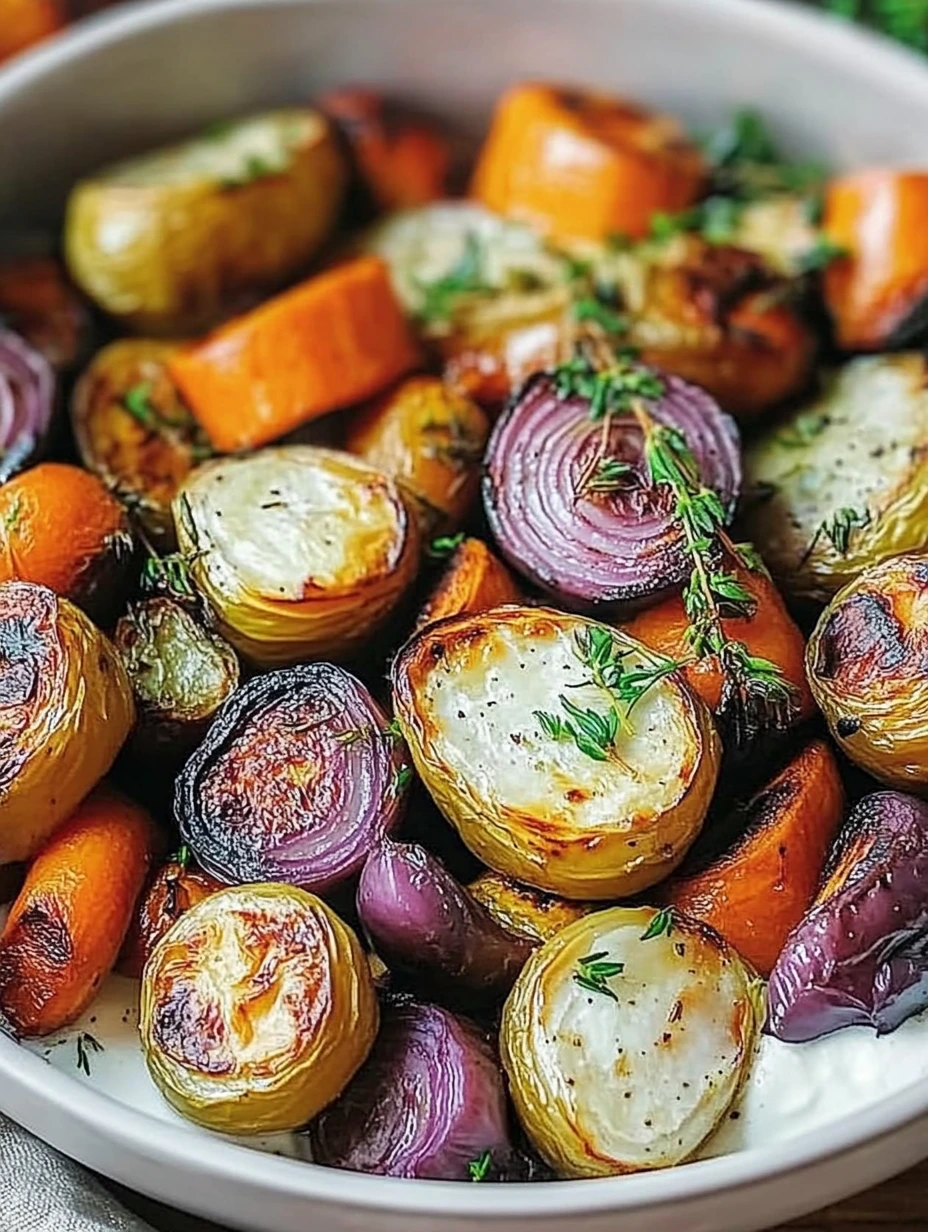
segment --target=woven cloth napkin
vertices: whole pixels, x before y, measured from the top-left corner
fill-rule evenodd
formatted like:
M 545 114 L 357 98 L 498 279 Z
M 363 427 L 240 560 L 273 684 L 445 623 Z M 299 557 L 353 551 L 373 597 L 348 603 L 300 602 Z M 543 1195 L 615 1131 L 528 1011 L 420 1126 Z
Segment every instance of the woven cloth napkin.
M 0 1117 L 0 1232 L 153 1232 L 152 1227 L 127 1210 L 90 1174 L 5 1118 Z

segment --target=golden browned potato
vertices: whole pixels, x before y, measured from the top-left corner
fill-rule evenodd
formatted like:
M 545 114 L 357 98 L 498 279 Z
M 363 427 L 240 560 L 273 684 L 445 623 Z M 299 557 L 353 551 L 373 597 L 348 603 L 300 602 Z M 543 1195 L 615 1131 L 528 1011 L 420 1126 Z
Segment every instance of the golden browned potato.
M 175 499 L 174 512 L 180 550 L 188 556 L 191 576 L 215 609 L 221 634 L 253 665 L 267 669 L 315 658 L 347 658 L 365 644 L 392 612 L 414 578 L 420 560 L 418 527 L 394 479 L 345 452 L 292 444 L 205 463 L 189 477 Z
M 567 925 L 597 909 L 597 904 L 572 902 L 520 884 L 498 872 L 486 871 L 467 886 L 469 894 L 486 908 L 499 925 L 515 936 L 540 943 L 548 940 Z
M 158 340 L 119 340 L 101 350 L 76 384 L 71 403 L 72 427 L 81 459 L 137 516 L 157 547 L 171 547 L 174 543 L 174 529 L 170 506 L 174 495 L 192 469 L 212 453 L 209 442 L 191 414 L 166 370 L 167 359 L 177 350 L 176 344 Z
M 559 932 L 532 955 L 519 976 L 504 1008 L 500 1038 L 501 1054 L 520 1121 L 537 1150 L 562 1177 L 597 1177 L 672 1166 L 689 1158 L 721 1121 L 749 1073 L 759 1021 L 759 983 L 734 950 L 709 928 L 665 909 L 617 907 L 584 916 Z
M 379 1012 L 369 965 L 354 933 L 321 899 L 283 883 L 233 887 L 205 898 L 180 917 L 159 942 L 144 967 L 140 1015 L 142 1045 L 151 1076 L 168 1102 L 185 1117 L 212 1130 L 241 1135 L 298 1130 L 337 1097 L 364 1061 L 378 1032 Z
M 65 255 L 73 278 L 100 308 L 134 330 L 161 335 L 193 333 L 215 322 L 247 298 L 272 288 L 299 272 L 329 235 L 337 216 L 348 176 L 345 162 L 329 122 L 316 111 L 292 107 L 217 126 L 186 142 L 108 167 L 77 184 L 68 202 L 65 229 Z
M 469 512 L 480 486 L 480 464 L 489 433 L 489 423 L 484 412 L 470 399 L 449 389 L 438 377 L 412 376 L 351 418 L 344 448 L 397 479 L 419 514 L 420 528 L 425 536 L 456 529 Z
M 928 361 L 918 352 L 859 358 L 826 377 L 821 392 L 750 444 L 745 453 L 745 489 L 757 495 L 747 512 L 745 530 L 787 596 L 824 602 L 866 567 L 901 552 L 921 549 L 928 535 Z
M 646 691 L 628 715 L 609 691 L 592 682 L 588 656 L 590 630 L 606 632 L 605 626 L 550 609 L 511 606 L 426 627 L 403 648 L 393 665 L 394 710 L 421 779 L 471 851 L 492 869 L 532 886 L 567 898 L 604 900 L 637 893 L 669 875 L 700 831 L 718 774 L 720 743 L 707 708 L 674 677 L 666 675 Z M 646 666 L 640 643 L 611 629 L 612 649 L 629 672 Z
M 895 557 L 866 569 L 837 594 L 821 616 L 807 648 L 807 669 L 813 694 L 837 742 L 854 762 L 887 785 L 920 794 L 928 790 L 928 676 L 924 670 L 928 648 L 928 555 L 921 553 Z

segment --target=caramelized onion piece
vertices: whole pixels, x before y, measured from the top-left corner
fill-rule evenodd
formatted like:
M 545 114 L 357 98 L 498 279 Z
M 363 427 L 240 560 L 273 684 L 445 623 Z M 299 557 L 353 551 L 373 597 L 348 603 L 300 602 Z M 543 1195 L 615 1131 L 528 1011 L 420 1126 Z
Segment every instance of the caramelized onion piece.
M 385 715 L 360 681 L 336 665 L 309 664 L 256 677 L 239 689 L 221 710 L 204 741 L 176 781 L 175 812 L 184 839 L 205 871 L 228 883 L 285 882 L 321 893 L 330 892 L 358 873 L 372 849 L 400 820 L 411 773 L 401 741 L 392 735 Z
M 684 581 L 689 567 L 669 488 L 652 485 L 643 456 L 643 436 L 632 414 L 613 414 L 608 425 L 593 420 L 585 399 L 560 396 L 554 376 L 545 373 L 529 381 L 497 424 L 489 442 L 484 483 L 484 505 L 497 542 L 511 565 L 567 608 L 589 613 L 620 614 L 656 598 Z M 729 514 L 733 513 L 741 482 L 737 429 L 709 395 L 676 377 L 665 377 L 663 396 L 649 408 L 656 422 L 680 430 L 696 460 L 704 483 L 716 491 Z M 603 463 L 616 463 L 622 472 L 613 471 L 607 488 Z
M 7 330 L 0 329 L 0 483 L 5 481 L 28 464 L 43 444 L 51 423 L 56 391 L 55 377 L 48 360 L 19 336 Z

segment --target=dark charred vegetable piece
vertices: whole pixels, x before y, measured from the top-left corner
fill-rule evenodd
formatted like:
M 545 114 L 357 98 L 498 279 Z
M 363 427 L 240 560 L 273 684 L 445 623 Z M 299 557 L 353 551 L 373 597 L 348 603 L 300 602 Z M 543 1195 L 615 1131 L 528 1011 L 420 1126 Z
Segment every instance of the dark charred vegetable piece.
M 190 864 L 188 854 L 183 852 L 157 869 L 139 903 L 119 959 L 118 971 L 131 978 L 140 978 L 145 964 L 156 945 L 178 919 L 206 897 L 223 889 L 224 885 Z
M 184 839 L 205 871 L 227 883 L 284 882 L 320 893 L 332 892 L 359 872 L 369 854 L 400 820 L 413 773 L 402 741 L 393 735 L 386 716 L 359 680 L 337 666 L 317 662 L 266 674 L 248 681 L 222 708 L 203 742 L 177 779 L 174 810 Z
M 491 1180 L 506 1172 L 512 1161 L 505 1093 L 500 1069 L 489 1040 L 475 1025 L 443 1008 L 395 998 L 384 1010 L 380 1034 L 371 1055 L 343 1095 L 312 1124 L 310 1131 L 315 1162 L 329 1166 L 381 1175 L 442 1180 Z
M 42 446 L 50 428 L 56 395 L 56 384 L 53 371 L 47 359 L 18 335 L 0 327 L 0 482 L 4 482 L 31 462 Z
M 90 332 L 89 315 L 82 301 L 68 282 L 63 267 L 54 258 L 39 256 L 18 256 L 0 260 L 0 321 L 22 337 L 45 358 L 56 372 L 67 372 L 75 367 L 85 352 Z
M 120 340 L 101 350 L 76 385 L 71 404 L 72 425 L 81 460 L 129 507 L 158 547 L 173 547 L 174 535 L 171 501 L 191 470 L 212 453 L 208 440 L 196 423 L 167 372 L 167 361 L 178 347 L 170 343 L 146 340 Z
M 181 605 L 165 597 L 153 597 L 134 606 L 117 624 L 114 640 L 128 672 L 135 696 L 138 719 L 132 751 L 149 762 L 171 765 L 192 753 L 218 710 L 239 684 L 239 662 L 234 652 L 223 639 L 206 631 Z
M 591 613 L 627 614 L 637 606 L 654 601 L 687 579 L 688 560 L 670 489 L 650 481 L 642 433 L 631 406 L 645 399 L 655 422 L 682 433 L 698 465 L 703 482 L 717 494 L 727 520 L 733 512 L 741 480 L 737 429 L 705 392 L 674 377 L 659 378 L 649 370 L 623 365 L 620 401 L 602 402 L 583 372 L 541 375 L 529 381 L 496 426 L 488 447 L 483 493 L 487 514 L 496 539 L 510 564 L 570 609 Z M 577 393 L 578 383 L 578 377 L 589 396 Z
M 482 905 L 470 897 L 436 858 L 419 845 L 386 840 L 372 853 L 362 871 L 357 894 L 358 915 L 372 945 L 389 968 L 414 978 L 426 993 L 460 1004 L 476 997 L 502 1001 L 536 944 L 505 931 Z
M 868 1025 L 885 1035 L 928 1004 L 928 804 L 893 790 L 864 796 L 852 810 L 839 837 L 824 883 L 810 911 L 789 937 L 768 984 L 768 1019 L 765 1031 L 789 1043 L 810 1040 L 851 1025 Z

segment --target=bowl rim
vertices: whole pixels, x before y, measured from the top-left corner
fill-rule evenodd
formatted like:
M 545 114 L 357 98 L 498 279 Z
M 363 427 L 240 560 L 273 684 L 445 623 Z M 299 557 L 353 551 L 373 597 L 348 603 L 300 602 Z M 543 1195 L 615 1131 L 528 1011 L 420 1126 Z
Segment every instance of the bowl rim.
M 40 1121 L 29 1109 L 44 1108 L 54 1112 L 59 1128 L 48 1135 L 59 1142 L 83 1132 L 118 1152 L 128 1152 L 154 1166 L 215 1183 L 247 1184 L 269 1196 L 321 1200 L 333 1207 L 418 1216 L 449 1217 L 460 1214 L 463 1188 L 467 1188 L 467 1212 L 475 1218 L 544 1217 L 659 1208 L 718 1193 L 739 1191 L 788 1173 L 799 1173 L 897 1133 L 928 1114 L 928 1079 L 923 1079 L 848 1118 L 768 1146 L 757 1147 L 664 1170 L 593 1180 L 475 1186 L 468 1182 L 415 1181 L 353 1173 L 348 1187 L 342 1171 L 256 1152 L 244 1145 L 140 1112 L 56 1069 L 9 1038 L 0 1034 L 0 1108 L 15 1106 L 25 1121 Z M 724 21 L 759 36 L 799 44 L 814 39 L 818 56 L 870 80 L 892 81 L 894 93 L 910 95 L 914 105 L 928 111 L 928 66 L 917 55 L 881 36 L 822 13 L 776 0 L 699 0 L 708 20 Z M 66 64 L 117 43 L 138 38 L 155 27 L 184 23 L 205 14 L 265 7 L 298 8 L 328 0 L 143 0 L 121 9 L 103 11 L 20 56 L 0 70 L 0 124 L 4 106 Z M 645 5 L 665 12 L 668 23 L 694 0 L 589 0 L 601 4 Z M 456 0 L 418 0 L 438 7 Z M 411 0 L 378 0 L 403 5 Z

